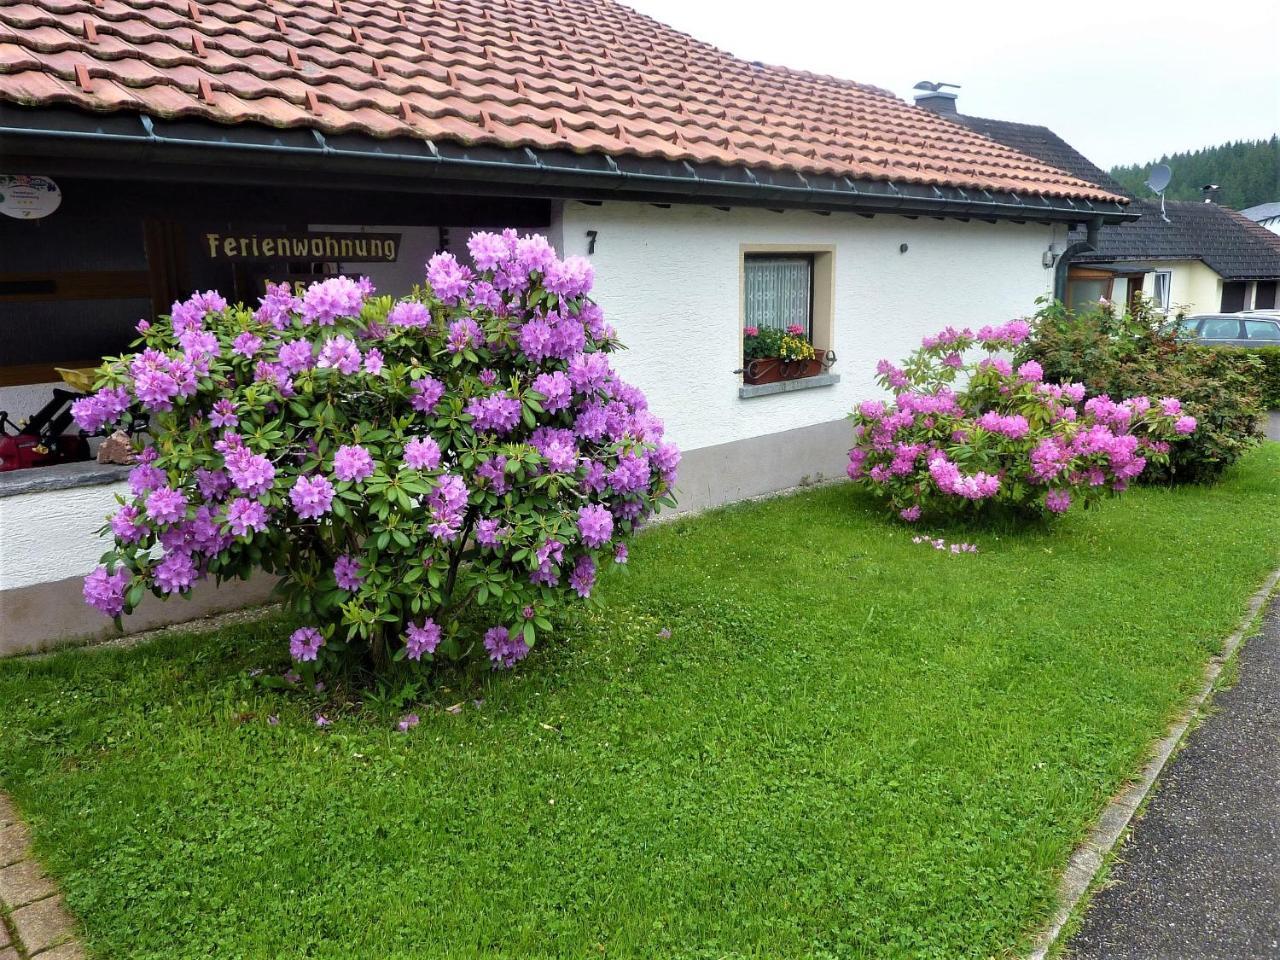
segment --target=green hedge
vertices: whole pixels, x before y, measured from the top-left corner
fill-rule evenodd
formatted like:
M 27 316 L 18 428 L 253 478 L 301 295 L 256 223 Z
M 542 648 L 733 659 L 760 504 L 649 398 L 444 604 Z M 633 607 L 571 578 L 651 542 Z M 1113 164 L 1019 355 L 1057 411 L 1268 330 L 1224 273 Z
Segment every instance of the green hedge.
M 1235 354 L 1246 354 L 1256 358 L 1260 364 L 1256 372 L 1256 380 L 1261 396 L 1261 407 L 1270 410 L 1280 410 L 1280 346 L 1274 347 L 1242 348 L 1220 347 L 1211 348 L 1225 350 Z

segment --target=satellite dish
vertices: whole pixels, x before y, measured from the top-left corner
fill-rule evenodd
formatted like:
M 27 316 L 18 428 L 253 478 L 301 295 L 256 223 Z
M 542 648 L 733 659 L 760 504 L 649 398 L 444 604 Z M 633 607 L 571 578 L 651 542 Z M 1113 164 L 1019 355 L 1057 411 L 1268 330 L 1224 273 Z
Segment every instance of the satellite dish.
M 1147 187 L 1157 194 L 1162 194 L 1169 184 L 1172 176 L 1172 172 L 1169 166 L 1165 164 L 1158 164 L 1152 168 L 1146 183 Z
M 1161 219 L 1166 223 L 1170 222 L 1166 214 L 1164 193 L 1172 178 L 1172 172 L 1169 166 L 1165 164 L 1157 164 L 1152 169 L 1146 182 L 1146 186 L 1159 196 L 1161 200 Z

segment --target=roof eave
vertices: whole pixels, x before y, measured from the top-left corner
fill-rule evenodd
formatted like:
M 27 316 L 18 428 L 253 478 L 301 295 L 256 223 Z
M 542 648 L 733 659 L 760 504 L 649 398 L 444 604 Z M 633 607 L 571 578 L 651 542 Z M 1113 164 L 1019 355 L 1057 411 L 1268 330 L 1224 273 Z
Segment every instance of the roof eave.
M 1120 202 L 1067 198 L 778 171 L 693 164 L 681 161 L 542 150 L 501 148 L 407 139 L 381 140 L 362 134 L 325 135 L 308 128 L 281 129 L 251 124 L 221 125 L 197 119 L 158 119 L 135 113 L 92 114 L 73 109 L 0 105 L 0 133 L 8 162 L 44 163 L 40 172 L 266 183 L 295 183 L 299 169 L 318 181 L 357 173 L 370 179 L 364 189 L 394 185 L 397 190 L 431 192 L 459 183 L 477 193 L 591 200 L 614 199 L 783 208 L 1024 221 L 1121 223 L 1139 217 Z

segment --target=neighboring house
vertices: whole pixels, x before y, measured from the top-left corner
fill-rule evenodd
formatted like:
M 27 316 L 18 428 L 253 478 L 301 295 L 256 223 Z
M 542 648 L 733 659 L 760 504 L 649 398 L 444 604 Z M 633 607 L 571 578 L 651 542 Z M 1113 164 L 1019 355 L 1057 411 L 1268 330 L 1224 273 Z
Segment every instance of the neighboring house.
M 1132 207 L 1143 215 L 1135 222 L 1103 227 L 1094 250 L 1077 253 L 1071 261 L 1068 290 L 1068 304 L 1075 306 L 1104 297 L 1113 302 L 1127 302 L 1139 295 L 1150 297 L 1162 312 L 1183 315 L 1276 308 L 1280 265 L 1280 238 L 1237 212 L 1211 202 L 1167 201 L 1163 218 L 1159 200 L 1136 201 Z
M 1280 201 L 1261 204 L 1241 210 L 1241 214 L 1274 233 L 1280 234 Z
M 1128 220 L 1127 198 L 868 85 L 743 61 L 609 0 L 542 2 L 311 0 L 275 5 L 195 0 L 113 0 L 102 7 L 60 0 L 0 6 L 0 173 L 51 176 L 61 188 L 61 207 L 41 220 L 0 219 L 0 382 L 10 384 L 0 403 L 18 414 L 46 395 L 54 366 L 82 366 L 126 347 L 134 322 L 198 287 L 255 302 L 266 280 L 306 280 L 328 272 L 367 273 L 385 293 L 406 294 L 433 251 L 465 252 L 469 230 L 504 225 L 548 233 L 562 253 L 591 256 L 597 272 L 596 297 L 630 349 L 616 358 L 621 373 L 642 388 L 685 454 L 677 493 L 684 508 L 694 509 L 841 473 L 850 436 L 844 417 L 856 401 L 875 394 L 875 361 L 907 354 L 925 333 L 949 324 L 975 326 L 1025 315 L 1054 284 L 1050 250 L 1066 246 L 1072 226 Z M 30 642 L 100 629 L 80 611 L 78 580 L 101 552 L 92 535 L 121 485 L 86 487 L 65 467 L 0 474 L 0 635 Z M 744 385 L 741 328 L 748 311 L 755 323 L 802 323 L 836 362 L 825 374 L 782 384 Z
M 1237 212 L 1213 203 L 1168 200 L 1162 217 L 1160 200 L 1134 200 L 1129 209 L 1141 216 L 1135 221 L 1101 226 L 1091 237 L 1087 229 L 1077 228 L 1070 237 L 1071 246 L 1061 251 L 1055 294 L 1073 308 L 1102 299 L 1131 304 L 1140 296 L 1150 298 L 1161 312 L 1187 314 L 1276 308 L 1280 263 L 1280 239 L 1253 222 L 1270 218 L 1271 229 L 1280 230 L 1280 202 Z M 1115 194 L 1130 196 L 1115 180 L 1046 127 L 958 114 L 957 95 L 948 91 L 928 91 L 914 97 L 917 104 L 981 134 L 1098 185 Z

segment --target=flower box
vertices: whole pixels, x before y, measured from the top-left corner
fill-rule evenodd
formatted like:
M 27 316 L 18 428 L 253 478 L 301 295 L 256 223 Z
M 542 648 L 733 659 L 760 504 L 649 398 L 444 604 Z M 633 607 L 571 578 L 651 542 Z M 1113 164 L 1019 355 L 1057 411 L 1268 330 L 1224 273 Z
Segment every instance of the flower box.
M 765 384 L 810 377 L 821 374 L 824 368 L 822 353 L 817 357 L 805 360 L 789 361 L 778 358 L 762 358 L 749 361 L 744 365 L 743 382 L 749 385 Z

